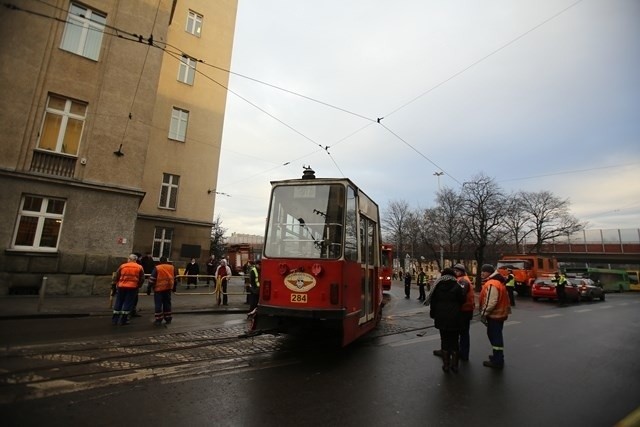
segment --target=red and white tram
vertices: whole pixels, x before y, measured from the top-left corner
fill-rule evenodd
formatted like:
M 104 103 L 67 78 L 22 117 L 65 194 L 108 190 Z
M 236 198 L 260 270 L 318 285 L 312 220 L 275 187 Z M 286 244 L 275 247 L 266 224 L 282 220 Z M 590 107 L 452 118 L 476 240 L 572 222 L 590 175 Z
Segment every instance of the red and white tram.
M 387 244 L 381 244 L 381 258 L 380 279 L 383 290 L 390 290 L 392 282 L 391 280 L 393 275 L 393 245 Z
M 316 327 L 329 328 L 344 346 L 373 329 L 381 318 L 382 290 L 379 278 L 380 260 L 380 227 L 378 205 L 348 179 L 315 178 L 314 171 L 307 167 L 301 179 L 273 181 L 260 276 L 260 299 L 253 325 L 255 331 L 273 331 L 293 333 Z

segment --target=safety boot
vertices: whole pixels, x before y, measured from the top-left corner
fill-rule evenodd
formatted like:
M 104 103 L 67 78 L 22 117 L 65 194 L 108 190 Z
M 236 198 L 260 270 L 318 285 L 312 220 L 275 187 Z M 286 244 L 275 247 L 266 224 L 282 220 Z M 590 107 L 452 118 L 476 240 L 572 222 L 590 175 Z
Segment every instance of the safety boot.
M 459 359 L 459 353 L 455 351 L 451 352 L 451 363 L 450 365 L 451 369 L 454 373 L 458 373 Z
M 447 351 L 442 350 L 442 355 L 443 363 L 442 368 L 444 372 L 449 372 L 451 365 L 450 353 Z
M 440 349 L 436 349 L 438 350 L 433 350 L 433 355 L 438 357 L 442 357 L 442 350 Z

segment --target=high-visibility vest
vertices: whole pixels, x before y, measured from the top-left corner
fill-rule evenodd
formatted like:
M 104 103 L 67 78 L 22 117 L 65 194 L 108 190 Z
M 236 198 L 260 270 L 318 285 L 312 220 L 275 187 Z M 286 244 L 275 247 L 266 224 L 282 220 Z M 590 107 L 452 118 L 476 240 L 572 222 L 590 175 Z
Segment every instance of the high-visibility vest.
M 426 285 L 426 274 L 423 272 L 421 272 L 418 276 L 418 285 Z
M 174 266 L 169 264 L 160 264 L 156 266 L 156 278 L 154 286 L 154 292 L 161 292 L 165 291 L 172 290 L 174 286 L 174 282 L 175 274 Z
M 255 283 L 251 283 L 251 287 L 252 286 L 260 287 L 259 278 L 258 272 L 256 267 L 254 266 L 253 265 L 250 269 L 250 274 L 253 273 L 255 278 Z
M 496 305 L 491 312 L 486 314 L 487 317 L 497 320 L 506 320 L 510 312 L 510 301 L 505 287 L 498 279 L 488 279 L 483 285 L 480 296 L 480 304 L 483 304 L 487 295 L 491 292 L 498 292 L 498 297 Z
M 473 287 L 469 278 L 467 275 L 465 275 L 458 278 L 458 283 L 462 284 L 466 281 L 466 287 L 468 287 L 465 300 L 460 310 L 466 312 L 471 311 L 472 313 L 475 308 L 475 295 Z
M 513 274 L 510 274 L 506 283 L 505 286 L 510 287 L 515 287 L 515 278 Z
M 140 284 L 140 274 L 142 274 L 144 278 L 144 271 L 142 266 L 133 261 L 129 261 L 119 267 L 119 279 L 117 285 L 120 288 L 138 288 Z

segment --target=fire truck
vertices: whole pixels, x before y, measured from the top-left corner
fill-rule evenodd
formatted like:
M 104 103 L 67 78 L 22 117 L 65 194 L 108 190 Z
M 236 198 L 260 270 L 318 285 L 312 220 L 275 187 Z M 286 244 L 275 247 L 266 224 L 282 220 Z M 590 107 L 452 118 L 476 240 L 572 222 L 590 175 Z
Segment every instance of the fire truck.
M 508 270 L 511 269 L 516 281 L 516 290 L 520 296 L 529 296 L 532 284 L 539 278 L 551 277 L 557 271 L 559 271 L 557 259 L 533 254 L 522 255 L 503 255 L 497 264 L 497 270 L 505 277 L 509 276 Z

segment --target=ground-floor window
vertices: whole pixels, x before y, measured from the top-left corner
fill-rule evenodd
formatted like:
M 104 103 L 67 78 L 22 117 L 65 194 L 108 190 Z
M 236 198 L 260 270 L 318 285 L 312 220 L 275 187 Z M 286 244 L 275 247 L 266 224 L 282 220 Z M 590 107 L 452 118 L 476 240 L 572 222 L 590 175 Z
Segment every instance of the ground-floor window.
M 18 249 L 47 251 L 56 250 L 58 246 L 61 228 L 64 216 L 65 204 L 65 200 L 61 199 L 32 195 L 24 195 L 21 200 L 13 241 L 13 248 Z
M 154 258 L 165 257 L 170 258 L 173 233 L 173 229 L 169 228 L 160 227 L 156 227 L 154 233 L 153 250 L 152 255 Z

